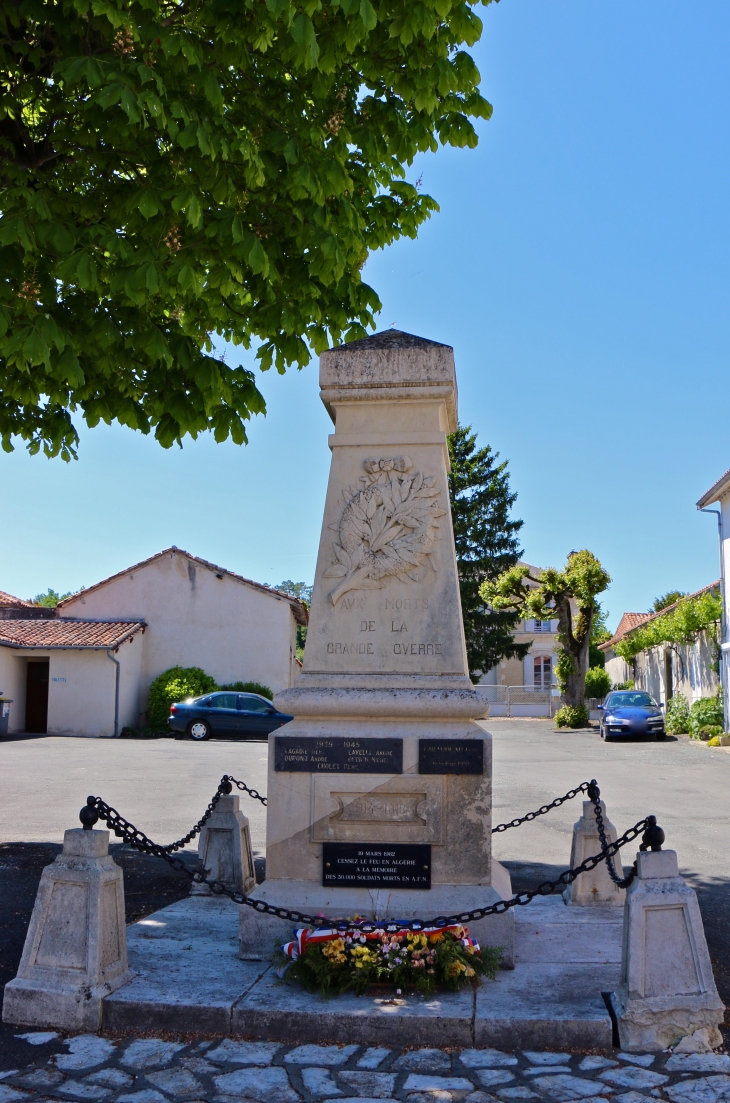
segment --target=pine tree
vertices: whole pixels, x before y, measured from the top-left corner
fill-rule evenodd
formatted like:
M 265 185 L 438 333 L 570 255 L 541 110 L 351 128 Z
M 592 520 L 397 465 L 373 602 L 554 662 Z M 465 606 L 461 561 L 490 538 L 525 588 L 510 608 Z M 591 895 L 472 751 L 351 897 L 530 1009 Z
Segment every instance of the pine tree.
M 499 456 L 488 446 L 478 449 L 471 426 L 460 426 L 448 439 L 450 460 L 449 487 L 469 670 L 473 674 L 490 670 L 503 658 L 513 657 L 524 658 L 530 644 L 514 644 L 514 632 L 520 620 L 520 614 L 510 610 L 492 610 L 479 595 L 479 586 L 486 581 L 494 581 L 499 575 L 517 564 L 521 553 L 517 535 L 524 522 L 510 518 L 510 511 L 518 495 L 510 491 L 507 460 L 497 464 Z

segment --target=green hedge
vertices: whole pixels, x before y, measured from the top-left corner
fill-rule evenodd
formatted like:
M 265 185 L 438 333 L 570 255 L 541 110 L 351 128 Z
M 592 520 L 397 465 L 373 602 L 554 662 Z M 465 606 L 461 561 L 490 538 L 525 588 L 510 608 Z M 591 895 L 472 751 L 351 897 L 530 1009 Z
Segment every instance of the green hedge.
M 196 697 L 212 691 L 218 688 L 215 680 L 198 667 L 183 668 L 177 665 L 159 675 L 150 685 L 147 714 L 150 728 L 165 730 L 171 704 L 182 701 L 190 697 Z
M 719 727 L 721 732 L 724 719 L 722 698 L 720 692 L 716 696 L 712 697 L 701 698 L 693 703 L 689 711 L 689 733 L 691 738 L 699 739 L 703 728 L 712 727 Z
M 588 709 L 584 706 L 571 706 L 565 705 L 555 715 L 555 722 L 557 727 L 580 728 L 587 727 L 589 723 L 589 714 Z
M 608 694 L 611 689 L 611 679 L 609 675 L 603 667 L 591 667 L 587 672 L 585 678 L 585 695 L 589 698 L 603 698 Z
M 254 693 L 272 700 L 273 698 L 273 691 L 268 687 L 262 684 L 252 681 L 246 682 L 237 681 L 237 682 L 227 684 L 216 687 L 222 690 L 228 690 L 240 692 Z
M 690 710 L 689 705 L 683 694 L 675 694 L 667 704 L 665 725 L 667 734 L 686 734 L 689 732 Z

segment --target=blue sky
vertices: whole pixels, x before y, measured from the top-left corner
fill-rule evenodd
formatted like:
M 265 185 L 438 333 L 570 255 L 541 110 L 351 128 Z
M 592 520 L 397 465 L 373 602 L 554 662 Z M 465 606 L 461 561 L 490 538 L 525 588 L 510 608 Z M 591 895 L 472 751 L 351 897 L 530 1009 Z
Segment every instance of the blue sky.
M 614 577 L 606 602 L 613 626 L 624 609 L 642 610 L 667 588 L 697 589 L 718 576 L 715 519 L 696 513 L 695 500 L 730 464 L 725 408 L 730 344 L 730 185 L 730 4 L 715 0 L 689 6 L 676 0 L 503 0 L 482 10 L 485 32 L 474 52 L 494 117 L 481 125 L 477 151 L 444 150 L 420 159 L 409 174 L 442 205 L 415 242 L 403 241 L 370 259 L 364 273 L 384 301 L 378 328 L 396 327 L 454 345 L 460 394 L 460 417 L 509 461 L 526 558 L 537 565 L 560 565 L 571 548 L 589 547 Z M 300 373 L 260 377 L 270 412 L 251 424 L 249 446 L 217 445 L 208 438 L 165 452 L 152 441 L 115 426 L 83 432 L 78 463 L 0 453 L 2 541 L 0 588 L 27 597 L 50 586 L 63 591 L 90 584 L 173 543 L 262 582 L 312 578 L 328 469 L 328 420 L 318 399 L 315 363 Z

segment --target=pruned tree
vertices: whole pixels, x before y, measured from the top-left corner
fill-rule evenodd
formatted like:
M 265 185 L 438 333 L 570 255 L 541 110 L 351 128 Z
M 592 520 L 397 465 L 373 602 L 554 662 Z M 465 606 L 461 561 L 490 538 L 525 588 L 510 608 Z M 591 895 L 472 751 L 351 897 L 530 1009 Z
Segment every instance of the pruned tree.
M 450 470 L 448 479 L 469 669 L 472 674 L 489 671 L 503 658 L 526 656 L 530 644 L 515 644 L 514 633 L 521 615 L 508 609 L 498 609 L 485 602 L 480 593 L 480 586 L 486 581 L 493 581 L 518 562 L 521 551 L 517 535 L 524 522 L 511 517 L 511 510 L 517 496 L 510 488 L 507 461 L 498 464 L 499 455 L 488 446 L 477 448 L 477 436 L 469 426 L 460 426 L 448 439 Z
M 610 586 L 611 579 L 596 557 L 588 549 L 570 553 L 562 570 L 547 568 L 536 578 L 531 577 L 529 567 L 518 565 L 507 571 L 493 583 L 487 582 L 479 589 L 483 599 L 495 608 L 517 611 L 523 617 L 558 620 L 558 643 L 561 650 L 555 667 L 559 684 L 569 706 L 583 707 L 585 699 L 585 677 L 588 666 L 592 628 L 597 608 L 596 597 Z
M 490 0 L 294 0 L 23 0 L 0 0 L 0 436 L 6 451 L 19 436 L 31 451 L 71 459 L 79 439 L 71 416 L 79 411 L 89 426 L 113 421 L 154 436 L 165 447 L 210 429 L 218 441 L 246 442 L 245 420 L 266 409 L 252 372 L 215 354 L 214 338 L 257 349 L 260 368 L 300 366 L 332 342 L 365 336 L 381 303 L 360 275 L 369 253 L 416 231 L 438 204 L 404 176 L 415 155 L 440 145 L 476 146 L 475 118 L 489 119 L 492 109 L 479 93 L 479 71 L 464 46 L 476 43 L 483 27 L 473 8 Z

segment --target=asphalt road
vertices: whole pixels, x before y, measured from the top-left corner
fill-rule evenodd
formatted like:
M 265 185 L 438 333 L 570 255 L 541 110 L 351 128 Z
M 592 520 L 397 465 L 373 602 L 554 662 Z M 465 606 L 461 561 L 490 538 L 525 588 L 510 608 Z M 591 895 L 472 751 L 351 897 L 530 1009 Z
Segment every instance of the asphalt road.
M 730 999 L 730 753 L 693 745 L 685 736 L 664 741 L 603 743 L 596 731 L 556 732 L 550 720 L 489 720 L 482 725 L 493 734 L 494 823 L 499 823 L 533 810 L 585 780 L 597 778 L 610 818 L 620 833 L 651 812 L 656 815 L 667 836 L 666 846 L 677 850 L 681 871 L 698 891 L 718 984 L 726 1004 Z M 184 835 L 203 812 L 222 775 L 227 772 L 266 793 L 266 744 L 257 742 L 83 739 L 35 736 L 0 740 L 0 872 L 5 865 L 4 889 L 17 874 L 31 903 L 33 880 L 56 849 L 17 847 L 18 843 L 60 844 L 65 829 L 78 825 L 78 812 L 88 794 L 98 795 L 155 840 L 164 844 Z M 558 874 L 569 864 L 572 825 L 581 812 L 578 798 L 532 822 L 494 837 L 494 856 L 508 865 L 516 891 Z M 243 795 L 240 804 L 250 819 L 254 854 L 262 858 L 265 847 L 265 809 Z M 8 910 L 13 892 L 1 892 L 0 927 L 19 927 L 25 924 L 25 908 Z M 1 973 L 11 976 L 21 940 L 16 935 L 6 943 Z M 150 894 L 150 875 L 129 869 L 139 883 L 145 910 L 155 907 L 155 896 Z M 625 848 L 625 865 L 633 862 L 634 848 Z M 176 888 L 167 883 L 164 893 L 185 891 L 182 884 Z

